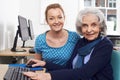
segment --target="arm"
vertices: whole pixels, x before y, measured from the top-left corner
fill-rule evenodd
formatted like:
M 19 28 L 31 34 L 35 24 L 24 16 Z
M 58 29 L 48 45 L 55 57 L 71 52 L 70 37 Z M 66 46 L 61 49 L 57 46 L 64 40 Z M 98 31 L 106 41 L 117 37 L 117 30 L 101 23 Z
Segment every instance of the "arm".
M 29 62 L 25 63 L 28 65 L 32 65 L 32 67 L 41 66 L 42 66 L 47 69 L 47 71 L 57 70 L 60 69 L 58 70 L 66 68 L 66 66 L 62 66 L 57 64 L 55 64 L 51 62 L 46 62 L 41 60 L 35 59 L 31 59 L 27 61 Z
M 42 60 L 42 55 L 40 54 L 35 53 L 34 58 L 40 60 Z
M 43 41 L 45 41 L 44 38 L 44 34 L 41 34 L 38 36 L 37 37 L 35 40 L 35 44 L 34 48 L 35 54 L 34 58 L 40 60 L 42 60 L 42 56 L 41 52 L 42 54 L 41 47 L 45 42 Z
M 63 66 L 56 64 L 55 64 L 51 62 L 46 62 L 45 66 L 44 67 L 49 71 L 58 70 L 67 68 L 67 66 Z

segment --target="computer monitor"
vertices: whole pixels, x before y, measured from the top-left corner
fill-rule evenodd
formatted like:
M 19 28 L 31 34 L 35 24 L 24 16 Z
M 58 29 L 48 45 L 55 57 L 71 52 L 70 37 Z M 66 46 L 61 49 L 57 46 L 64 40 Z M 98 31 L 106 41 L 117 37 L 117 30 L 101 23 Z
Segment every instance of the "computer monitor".
M 29 34 L 27 22 L 27 19 L 19 15 L 18 18 L 18 24 L 19 22 L 17 33 L 16 31 L 16 35 L 14 40 L 13 49 L 12 47 L 11 51 L 18 52 L 24 52 L 26 50 L 18 50 L 16 49 L 17 45 L 18 35 L 20 36 L 22 41 L 23 41 L 23 46 L 21 47 L 24 47 L 25 41 L 29 40 Z
M 34 34 L 32 21 L 29 19 L 28 20 L 28 29 L 29 37 L 32 41 L 34 38 Z M 22 48 L 33 48 L 33 46 L 25 46 L 25 41 L 23 41 L 23 44 Z
M 29 27 L 28 27 L 30 39 L 33 40 L 34 38 L 34 34 L 32 21 L 29 19 L 28 22 Z
M 34 33 L 32 21 L 29 19 L 28 22 L 29 28 L 28 26 L 29 31 L 29 35 L 31 40 L 35 39 L 34 38 Z M 34 48 L 34 47 L 30 49 L 29 50 L 30 53 L 35 53 Z
M 21 16 L 18 16 L 18 20 L 19 24 L 18 29 L 19 27 L 19 33 L 22 40 L 22 41 L 26 41 L 29 40 L 29 34 L 28 30 L 27 19 Z

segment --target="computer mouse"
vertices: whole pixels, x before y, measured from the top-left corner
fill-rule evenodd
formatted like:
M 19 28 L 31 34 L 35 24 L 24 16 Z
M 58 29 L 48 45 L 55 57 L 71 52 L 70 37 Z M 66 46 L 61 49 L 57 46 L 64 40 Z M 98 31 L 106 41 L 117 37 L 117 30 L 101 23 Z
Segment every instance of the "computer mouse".
M 35 53 L 35 52 L 34 48 L 30 48 L 32 49 L 29 49 L 29 53 Z
M 32 65 L 26 65 L 27 68 L 32 68 Z
M 32 68 L 32 65 L 36 63 L 32 61 L 30 61 L 27 65 L 26 63 L 26 67 L 31 68 Z

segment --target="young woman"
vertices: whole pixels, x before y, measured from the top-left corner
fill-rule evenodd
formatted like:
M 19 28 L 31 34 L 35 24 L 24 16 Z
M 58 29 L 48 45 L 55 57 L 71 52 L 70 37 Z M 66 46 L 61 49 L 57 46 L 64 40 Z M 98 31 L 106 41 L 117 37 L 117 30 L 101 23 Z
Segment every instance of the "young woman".
M 64 66 L 65 66 L 67 61 L 68 61 L 71 56 L 71 55 L 76 43 L 80 37 L 76 32 L 74 32 L 67 30 L 62 27 L 64 27 L 65 19 L 65 15 L 63 10 L 60 4 L 56 3 L 48 5 L 46 9 L 45 14 L 46 21 L 50 28 L 50 30 L 49 30 L 44 33 L 39 35 L 36 39 L 35 44 L 35 48 L 34 48 L 36 53 L 35 58 L 39 60 L 42 60 L 40 59 L 47 61 Z

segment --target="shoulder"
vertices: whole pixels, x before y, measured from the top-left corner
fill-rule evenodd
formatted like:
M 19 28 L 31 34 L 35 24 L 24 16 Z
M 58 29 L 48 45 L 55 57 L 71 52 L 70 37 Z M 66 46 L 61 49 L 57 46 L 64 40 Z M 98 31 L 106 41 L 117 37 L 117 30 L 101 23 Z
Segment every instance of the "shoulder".
M 42 38 L 46 36 L 46 33 L 42 33 L 40 34 L 35 38 L 37 39 Z
M 36 41 L 39 41 L 37 42 L 41 41 L 45 41 L 46 33 L 41 33 L 43 34 L 39 34 L 36 38 Z
M 111 41 L 111 40 L 106 37 L 104 37 L 102 41 L 101 39 L 101 42 L 98 44 L 107 45 L 113 46 L 112 42 Z
M 70 31 L 68 30 L 69 37 L 73 39 L 75 38 L 80 39 L 81 37 L 78 33 L 74 31 Z
M 73 35 L 80 35 L 78 33 L 74 31 L 69 31 L 68 29 L 68 34 Z
M 73 31 L 68 31 L 68 41 L 73 43 L 76 44 L 77 42 L 81 37 L 79 34 Z
M 104 37 L 103 40 L 102 40 L 96 45 L 95 49 L 103 51 L 112 51 L 113 49 L 113 45 L 111 41 L 106 37 Z
M 46 34 L 47 33 L 42 33 L 38 35 L 37 38 L 40 38 L 45 36 Z

